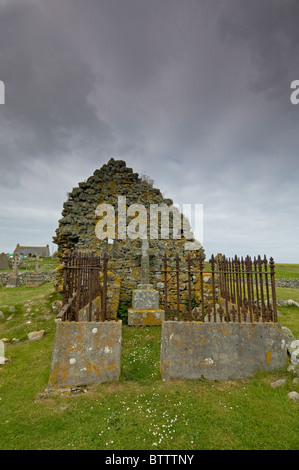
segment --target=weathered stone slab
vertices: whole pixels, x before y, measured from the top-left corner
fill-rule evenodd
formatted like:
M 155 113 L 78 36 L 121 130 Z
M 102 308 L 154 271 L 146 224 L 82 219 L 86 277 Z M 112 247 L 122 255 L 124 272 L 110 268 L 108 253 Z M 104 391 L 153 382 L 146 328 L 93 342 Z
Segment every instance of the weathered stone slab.
M 6 287 L 16 287 L 20 285 L 20 279 L 19 275 L 15 275 L 11 274 L 8 278 L 7 282 Z
M 163 380 L 174 379 L 198 379 L 202 377 L 213 380 L 225 380 L 249 377 L 262 370 L 267 371 L 279 369 L 286 364 L 287 356 L 286 344 L 282 328 L 279 323 L 266 323 L 262 324 L 248 323 L 211 323 L 164 321 L 162 325 L 161 358 L 161 372 Z
M 128 309 L 128 326 L 148 326 L 161 325 L 164 318 L 164 310 L 155 309 L 149 310 L 140 310 Z
M 118 380 L 120 373 L 121 343 L 122 321 L 111 321 L 109 322 L 58 322 L 56 328 L 56 332 L 53 350 L 51 369 L 48 388 L 51 389 L 73 386 L 96 384 Z
M 8 269 L 10 268 L 9 259 L 5 253 L 4 252 L 0 254 L 0 267 L 1 271 L 3 269 Z
M 153 289 L 135 289 L 137 290 L 133 290 L 132 297 L 132 308 L 135 310 L 158 310 L 159 308 L 159 292 Z

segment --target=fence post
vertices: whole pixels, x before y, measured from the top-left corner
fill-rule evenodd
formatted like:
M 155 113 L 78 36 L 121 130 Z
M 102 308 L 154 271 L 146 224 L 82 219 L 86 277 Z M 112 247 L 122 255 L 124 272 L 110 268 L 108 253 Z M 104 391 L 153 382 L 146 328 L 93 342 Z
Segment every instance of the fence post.
M 103 277 L 102 296 L 102 321 L 105 321 L 107 317 L 107 274 L 108 256 L 106 251 L 103 256 Z
M 211 267 L 212 275 L 212 282 L 213 300 L 213 307 L 214 317 L 214 321 L 216 324 L 216 306 L 215 289 L 215 259 L 213 253 L 209 262 Z
M 192 319 L 192 305 L 191 286 L 191 264 L 192 260 L 189 251 L 186 259 L 187 263 L 188 287 L 188 295 L 189 319 Z
M 229 293 L 228 282 L 229 284 L 228 275 L 228 263 L 226 258 L 223 254 L 222 261 L 222 262 L 224 277 L 224 287 L 225 307 L 225 319 L 228 323 L 229 321 L 228 302 Z
M 204 260 L 204 255 L 201 251 L 198 255 L 199 268 L 200 272 L 200 276 L 201 294 L 202 312 L 202 322 L 205 322 L 204 302 L 204 297 L 203 282 L 203 278 Z
M 273 321 L 276 322 L 277 322 L 277 312 L 276 295 L 275 276 L 275 264 L 273 258 L 271 257 L 269 261 L 270 271 L 271 280 L 272 296 L 273 311 L 274 315 Z
M 247 287 L 248 303 L 249 309 L 250 321 L 252 324 L 253 318 L 253 312 L 252 305 L 251 292 L 252 294 L 251 285 L 251 280 L 252 266 L 252 262 L 250 257 L 248 255 L 245 260 L 245 264 L 247 276 Z
M 240 265 L 240 261 L 236 254 L 235 256 L 235 260 L 234 264 L 235 270 L 235 279 L 236 287 L 237 307 L 237 311 L 238 321 L 240 324 L 241 320 L 241 307 L 240 292 L 239 277 Z
M 266 315 L 265 309 L 264 298 L 263 286 L 262 267 L 262 261 L 260 255 L 259 255 L 257 259 L 258 268 L 260 285 L 261 306 L 262 314 L 262 319 L 264 323 Z
M 176 281 L 177 299 L 177 320 L 180 321 L 180 302 L 179 285 L 179 266 L 180 258 L 177 252 L 175 257 L 176 265 Z
M 263 259 L 265 274 L 265 283 L 266 287 L 267 303 L 267 307 L 269 311 L 271 307 L 270 304 L 269 287 L 268 280 L 267 262 L 267 260 L 266 255 L 264 255 L 264 261 Z
M 168 304 L 167 306 L 168 298 L 168 289 L 167 270 L 167 264 L 168 258 L 166 253 L 165 251 L 163 259 L 164 277 L 164 308 L 165 320 L 168 320 Z

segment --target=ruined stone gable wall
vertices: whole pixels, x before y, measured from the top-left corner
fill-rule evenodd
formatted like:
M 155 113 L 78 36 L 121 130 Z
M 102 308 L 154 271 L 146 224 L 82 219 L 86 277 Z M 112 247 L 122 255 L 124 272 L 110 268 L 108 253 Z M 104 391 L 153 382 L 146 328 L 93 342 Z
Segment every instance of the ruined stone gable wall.
M 112 159 L 100 169 L 96 170 L 93 175 L 73 189 L 69 194 L 68 200 L 64 203 L 62 214 L 54 241 L 58 246 L 58 252 L 61 257 L 65 250 L 91 250 L 99 255 L 107 250 L 110 258 L 109 269 L 120 280 L 120 301 L 131 301 L 132 289 L 135 289 L 140 278 L 141 250 L 141 239 L 133 240 L 129 238 L 125 240 L 115 239 L 112 245 L 108 244 L 107 240 L 99 240 L 96 235 L 96 225 L 99 219 L 95 214 L 96 209 L 99 204 L 106 203 L 113 205 L 115 212 L 116 235 L 117 237 L 118 213 L 118 196 L 125 196 L 127 208 L 133 204 L 143 204 L 148 210 L 148 238 L 150 238 L 149 227 L 149 210 L 150 204 L 165 204 L 170 207 L 174 202 L 170 199 L 164 198 L 160 190 L 152 187 L 130 168 L 127 167 L 124 161 Z M 186 255 L 184 238 L 172 239 L 172 220 L 170 216 L 170 239 L 166 240 L 159 239 L 155 240 L 149 239 L 150 275 L 150 282 L 157 288 L 161 287 L 162 278 L 161 274 L 162 258 L 165 252 L 170 256 L 178 251 L 183 260 Z M 133 219 L 127 215 L 127 227 Z

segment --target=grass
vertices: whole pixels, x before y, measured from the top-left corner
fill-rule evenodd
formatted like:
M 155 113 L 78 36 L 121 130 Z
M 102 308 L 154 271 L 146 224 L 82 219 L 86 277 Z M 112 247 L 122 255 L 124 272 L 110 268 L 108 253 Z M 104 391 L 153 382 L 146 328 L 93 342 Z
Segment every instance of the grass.
M 290 264 L 276 263 L 275 266 L 275 276 L 278 280 L 278 278 L 299 278 L 299 264 Z M 51 257 L 47 257 L 45 258 L 41 258 L 39 262 L 39 270 L 53 270 L 57 268 L 59 260 Z M 35 256 L 30 258 L 24 258 L 22 263 L 19 268 L 20 272 L 27 270 L 34 271 L 35 269 Z M 207 261 L 205 264 L 205 272 L 211 272 L 210 264 Z M 6 270 L 0 270 L 0 272 L 7 272 L 12 270 L 8 269 Z
M 252 378 L 224 382 L 200 380 L 162 382 L 159 368 L 161 326 L 136 328 L 123 325 L 121 378 L 118 382 L 84 388 L 76 395 L 42 396 L 48 383 L 55 329 L 55 314 L 51 309 L 52 301 L 60 297 L 55 293 L 51 282 L 35 288 L 18 287 L 14 289 L 0 288 L 0 308 L 4 313 L 5 319 L 0 321 L 0 338 L 6 337 L 9 341 L 5 346 L 5 355 L 11 361 L 0 367 L 0 448 L 15 450 L 59 449 L 148 450 L 299 450 L 298 404 L 289 400 L 287 392 L 293 390 L 299 391 L 298 385 L 294 386 L 291 374 L 284 369 L 271 373 L 261 373 Z M 291 329 L 299 339 L 299 307 L 279 307 L 280 314 L 279 321 Z M 277 298 L 299 300 L 299 289 L 277 289 Z M 28 342 L 27 332 L 40 329 L 46 330 L 42 340 L 35 342 Z M 281 388 L 271 388 L 270 383 L 281 377 L 287 377 L 286 385 Z M 15 307 L 15 312 L 9 311 L 11 306 Z
M 277 263 L 279 264 L 275 264 L 275 276 L 277 279 L 282 278 L 299 278 L 299 264 L 287 264 Z
M 278 305 L 278 310 L 279 314 L 278 317 L 278 321 L 291 330 L 295 338 L 299 339 L 299 309 L 294 306 L 282 306 Z M 286 300 L 291 299 L 294 301 L 299 303 L 299 289 L 287 288 L 276 288 L 276 293 L 277 299 L 281 299 Z
M 299 264 L 293 264 L 275 263 L 275 276 L 277 279 L 286 278 L 292 279 L 295 278 L 299 278 Z M 204 272 L 211 272 L 211 267 L 209 262 L 205 262 Z
M 43 257 L 45 258 L 40 258 L 39 263 L 39 271 L 55 270 L 59 264 L 59 260 L 51 257 Z M 35 269 L 36 259 L 35 257 L 32 257 L 28 258 L 23 258 L 22 263 L 18 268 L 19 272 L 27 271 L 34 271 Z M 10 272 L 11 270 L 12 269 L 8 269 L 4 270 L 0 270 L 0 272 Z

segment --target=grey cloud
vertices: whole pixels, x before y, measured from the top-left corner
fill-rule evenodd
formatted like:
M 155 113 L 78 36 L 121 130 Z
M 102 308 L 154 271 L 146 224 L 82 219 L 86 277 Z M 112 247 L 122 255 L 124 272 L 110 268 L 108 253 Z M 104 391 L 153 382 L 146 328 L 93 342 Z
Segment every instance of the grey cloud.
M 254 72 L 250 78 L 250 89 L 257 93 L 266 93 L 270 99 L 284 99 L 286 89 L 299 73 L 298 51 L 299 43 L 299 32 L 298 28 L 299 14 L 299 3 L 295 0 L 265 0 L 261 1 L 255 0 L 249 1 L 225 0 L 220 17 L 219 26 L 220 35 L 236 47 L 237 43 L 241 47 L 249 45 L 251 58 L 254 68 Z

